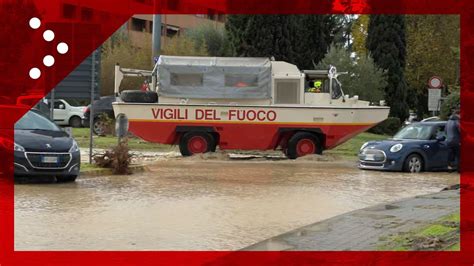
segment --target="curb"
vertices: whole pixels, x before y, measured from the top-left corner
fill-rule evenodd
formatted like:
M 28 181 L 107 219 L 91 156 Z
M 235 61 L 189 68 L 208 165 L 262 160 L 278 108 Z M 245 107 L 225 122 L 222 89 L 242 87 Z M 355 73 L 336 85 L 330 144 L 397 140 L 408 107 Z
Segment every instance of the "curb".
M 92 170 L 88 170 L 80 171 L 80 175 L 83 176 L 96 176 L 109 175 L 113 175 L 112 169 L 107 168 L 103 168 L 103 169 Z M 130 168 L 131 172 L 132 170 L 132 174 L 137 173 L 144 172 L 148 170 L 147 166 L 143 164 L 139 165 L 131 165 Z

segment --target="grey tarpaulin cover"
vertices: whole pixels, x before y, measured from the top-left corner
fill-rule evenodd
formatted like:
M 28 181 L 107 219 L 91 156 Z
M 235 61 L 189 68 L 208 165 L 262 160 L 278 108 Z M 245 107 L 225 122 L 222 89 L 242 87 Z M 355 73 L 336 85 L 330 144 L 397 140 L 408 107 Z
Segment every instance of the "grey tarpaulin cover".
M 271 98 L 271 64 L 268 58 L 239 58 L 217 57 L 197 57 L 175 56 L 165 56 L 161 55 L 157 63 L 159 94 L 160 96 L 186 98 L 227 98 L 266 99 Z

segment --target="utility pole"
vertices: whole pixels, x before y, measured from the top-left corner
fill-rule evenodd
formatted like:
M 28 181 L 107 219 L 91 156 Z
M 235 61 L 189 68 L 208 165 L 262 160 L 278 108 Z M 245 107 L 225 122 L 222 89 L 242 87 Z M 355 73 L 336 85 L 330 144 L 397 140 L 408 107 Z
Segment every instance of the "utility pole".
M 54 87 L 51 91 L 50 96 L 50 102 L 49 100 L 50 108 L 50 117 L 51 121 L 54 121 L 54 109 L 55 93 L 55 89 Z
M 161 52 L 161 37 L 162 31 L 161 14 L 154 14 L 153 17 L 152 38 L 152 54 L 153 58 L 151 59 L 152 61 L 153 69 L 155 72 L 155 66 L 159 56 Z M 151 88 L 149 88 L 153 91 L 155 91 L 156 87 L 156 77 L 155 73 L 152 73 L 152 77 Z M 155 6 L 155 13 L 158 10 Z M 156 5 L 156 0 L 155 3 Z
M 161 14 L 154 14 L 153 16 L 152 39 L 152 44 L 153 64 L 155 63 L 154 60 L 160 55 L 161 49 L 161 35 L 162 31 L 161 29 L 162 25 L 161 20 Z

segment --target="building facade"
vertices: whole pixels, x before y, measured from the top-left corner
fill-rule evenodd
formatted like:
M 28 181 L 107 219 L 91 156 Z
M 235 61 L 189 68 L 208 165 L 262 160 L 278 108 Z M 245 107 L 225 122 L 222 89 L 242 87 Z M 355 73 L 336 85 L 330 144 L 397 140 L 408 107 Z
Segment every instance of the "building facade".
M 161 16 L 162 28 L 162 34 L 161 43 L 163 47 L 166 45 L 168 39 L 184 33 L 188 30 L 194 28 L 207 25 L 218 28 L 223 27 L 226 19 L 226 15 L 215 11 L 211 11 L 207 14 L 185 15 L 164 14 Z M 152 31 L 153 15 L 147 15 L 135 15 L 131 18 L 130 18 L 125 27 L 128 35 L 133 44 L 138 47 L 143 47 L 150 44 Z

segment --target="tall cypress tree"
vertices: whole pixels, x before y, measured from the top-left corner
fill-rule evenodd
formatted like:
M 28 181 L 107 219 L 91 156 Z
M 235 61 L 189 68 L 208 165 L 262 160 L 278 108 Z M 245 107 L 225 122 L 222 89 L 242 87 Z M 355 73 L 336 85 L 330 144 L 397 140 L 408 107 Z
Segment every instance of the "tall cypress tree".
M 287 60 L 291 50 L 290 35 L 288 28 L 288 16 L 280 15 L 230 15 L 226 24 L 226 28 L 231 47 L 235 56 L 250 57 L 269 57 L 273 56 L 278 60 Z
M 333 38 L 333 31 L 335 27 L 335 22 L 333 17 L 328 15 L 229 15 L 226 24 L 227 34 L 234 56 L 264 57 L 269 57 L 273 56 L 276 60 L 281 60 L 295 64 L 301 69 L 311 69 L 324 57 L 328 50 Z
M 369 20 L 368 33 L 366 45 L 376 65 L 380 68 L 386 70 L 388 86 L 385 89 L 385 99 L 387 104 L 391 107 L 389 116 L 397 117 L 403 122 L 408 117 L 409 111 L 408 104 L 406 103 L 408 90 L 406 81 L 404 75 L 404 71 L 406 59 L 405 20 L 404 16 L 396 15 L 371 15 Z
M 291 33 L 292 53 L 290 58 L 290 62 L 296 64 L 301 69 L 311 69 L 322 60 L 328 51 L 332 41 L 333 41 L 333 32 L 336 27 L 335 17 L 330 15 L 294 15 L 290 17 L 291 28 L 292 34 Z

